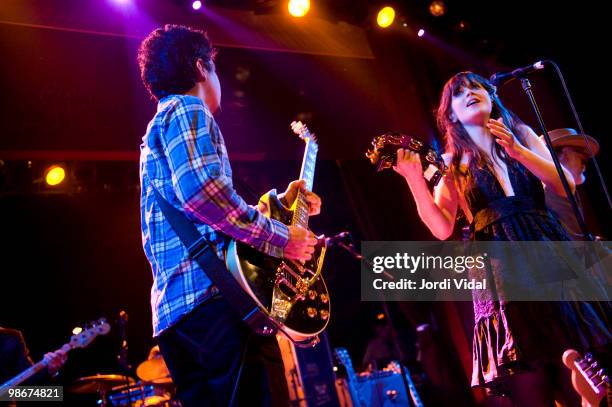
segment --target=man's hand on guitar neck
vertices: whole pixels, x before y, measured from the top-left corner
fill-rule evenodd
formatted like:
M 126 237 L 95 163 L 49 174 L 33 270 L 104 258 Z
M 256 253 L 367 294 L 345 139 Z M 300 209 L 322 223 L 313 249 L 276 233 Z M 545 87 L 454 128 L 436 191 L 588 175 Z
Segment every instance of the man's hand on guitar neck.
M 314 246 L 318 243 L 316 236 L 310 231 L 300 226 L 288 226 L 289 232 L 289 239 L 287 244 L 284 249 L 284 257 L 290 259 L 304 262 L 310 260 L 314 251 Z
M 55 376 L 59 371 L 65 363 L 67 359 L 67 353 L 61 350 L 58 350 L 54 352 L 50 352 L 45 354 L 44 358 L 48 371 L 51 376 Z
M 316 194 L 306 189 L 305 180 L 296 180 L 289 183 L 286 191 L 278 196 L 281 201 L 287 208 L 291 208 L 297 196 L 298 191 L 302 191 L 305 199 L 309 207 L 309 215 L 311 216 L 318 215 L 321 210 L 321 198 Z

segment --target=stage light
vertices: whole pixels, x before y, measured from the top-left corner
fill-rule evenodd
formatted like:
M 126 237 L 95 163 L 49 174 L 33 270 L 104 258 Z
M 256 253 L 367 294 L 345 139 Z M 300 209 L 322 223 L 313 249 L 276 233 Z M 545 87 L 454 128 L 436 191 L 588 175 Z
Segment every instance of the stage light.
M 385 314 L 383 313 L 379 313 L 379 315 L 378 313 L 376 317 L 377 319 L 378 320 L 384 320 L 385 318 Z
M 385 28 L 390 26 L 393 22 L 395 18 L 395 13 L 396 15 L 394 8 L 389 6 L 386 6 L 379 11 L 377 17 L 377 23 L 380 27 Z
M 288 3 L 288 10 L 291 15 L 295 17 L 301 17 L 305 16 L 308 12 L 310 8 L 310 0 L 290 0 Z
M 455 29 L 460 32 L 464 32 L 469 31 L 470 27 L 470 25 L 467 21 L 461 20 L 455 27 Z
M 202 6 L 202 2 L 199 0 L 197 0 L 192 2 L 192 8 L 195 10 L 199 10 Z
M 49 167 L 45 172 L 45 179 L 46 183 L 50 186 L 54 186 L 58 185 L 64 181 L 65 177 L 65 171 L 63 167 L 56 165 Z
M 446 10 L 446 6 L 444 2 L 439 0 L 434 0 L 436 1 L 432 1 L 429 7 L 429 10 L 432 15 L 436 17 L 439 17 L 445 14 Z
M 417 32 L 418 37 L 423 37 L 425 34 L 425 30 L 423 29 L 419 29 L 418 34 Z

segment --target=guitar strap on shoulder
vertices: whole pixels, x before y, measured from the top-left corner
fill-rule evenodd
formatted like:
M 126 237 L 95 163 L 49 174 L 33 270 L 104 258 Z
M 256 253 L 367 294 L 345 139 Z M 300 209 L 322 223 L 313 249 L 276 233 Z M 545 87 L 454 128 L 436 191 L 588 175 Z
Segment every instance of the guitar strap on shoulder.
M 252 298 L 240 286 L 213 249 L 214 245 L 203 236 L 185 214 L 174 207 L 164 198 L 154 185 L 152 185 L 155 196 L 162 212 L 187 250 L 190 258 L 197 262 L 200 267 L 218 288 L 229 304 L 247 324 L 258 333 L 268 335 L 275 333 L 276 328 L 265 313 Z

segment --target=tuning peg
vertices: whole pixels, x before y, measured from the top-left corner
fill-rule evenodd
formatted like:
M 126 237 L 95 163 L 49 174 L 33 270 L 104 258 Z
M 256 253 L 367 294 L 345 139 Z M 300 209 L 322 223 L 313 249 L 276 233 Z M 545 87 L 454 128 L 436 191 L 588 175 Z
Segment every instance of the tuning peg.
M 605 372 L 604 369 L 598 369 L 600 370 L 596 371 L 590 375 L 589 376 L 590 379 L 595 378 L 595 377 L 600 376 L 598 377 L 604 376 Z
M 599 363 L 596 361 L 595 361 L 589 365 L 585 370 L 585 374 L 586 373 L 590 371 L 597 370 L 599 367 Z M 589 377 L 591 377 L 591 374 L 589 374 Z

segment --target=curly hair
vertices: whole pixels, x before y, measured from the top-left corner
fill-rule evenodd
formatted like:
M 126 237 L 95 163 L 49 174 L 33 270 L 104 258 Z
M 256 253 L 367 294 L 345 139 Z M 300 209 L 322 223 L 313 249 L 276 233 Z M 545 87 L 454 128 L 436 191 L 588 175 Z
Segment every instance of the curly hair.
M 198 75 L 196 65 L 197 60 L 201 57 L 207 70 L 211 71 L 213 67 L 213 62 L 216 52 L 205 32 L 184 26 L 168 24 L 151 32 L 140 44 L 137 58 L 143 83 L 153 98 L 158 100 L 168 95 L 185 93 L 195 86 Z

